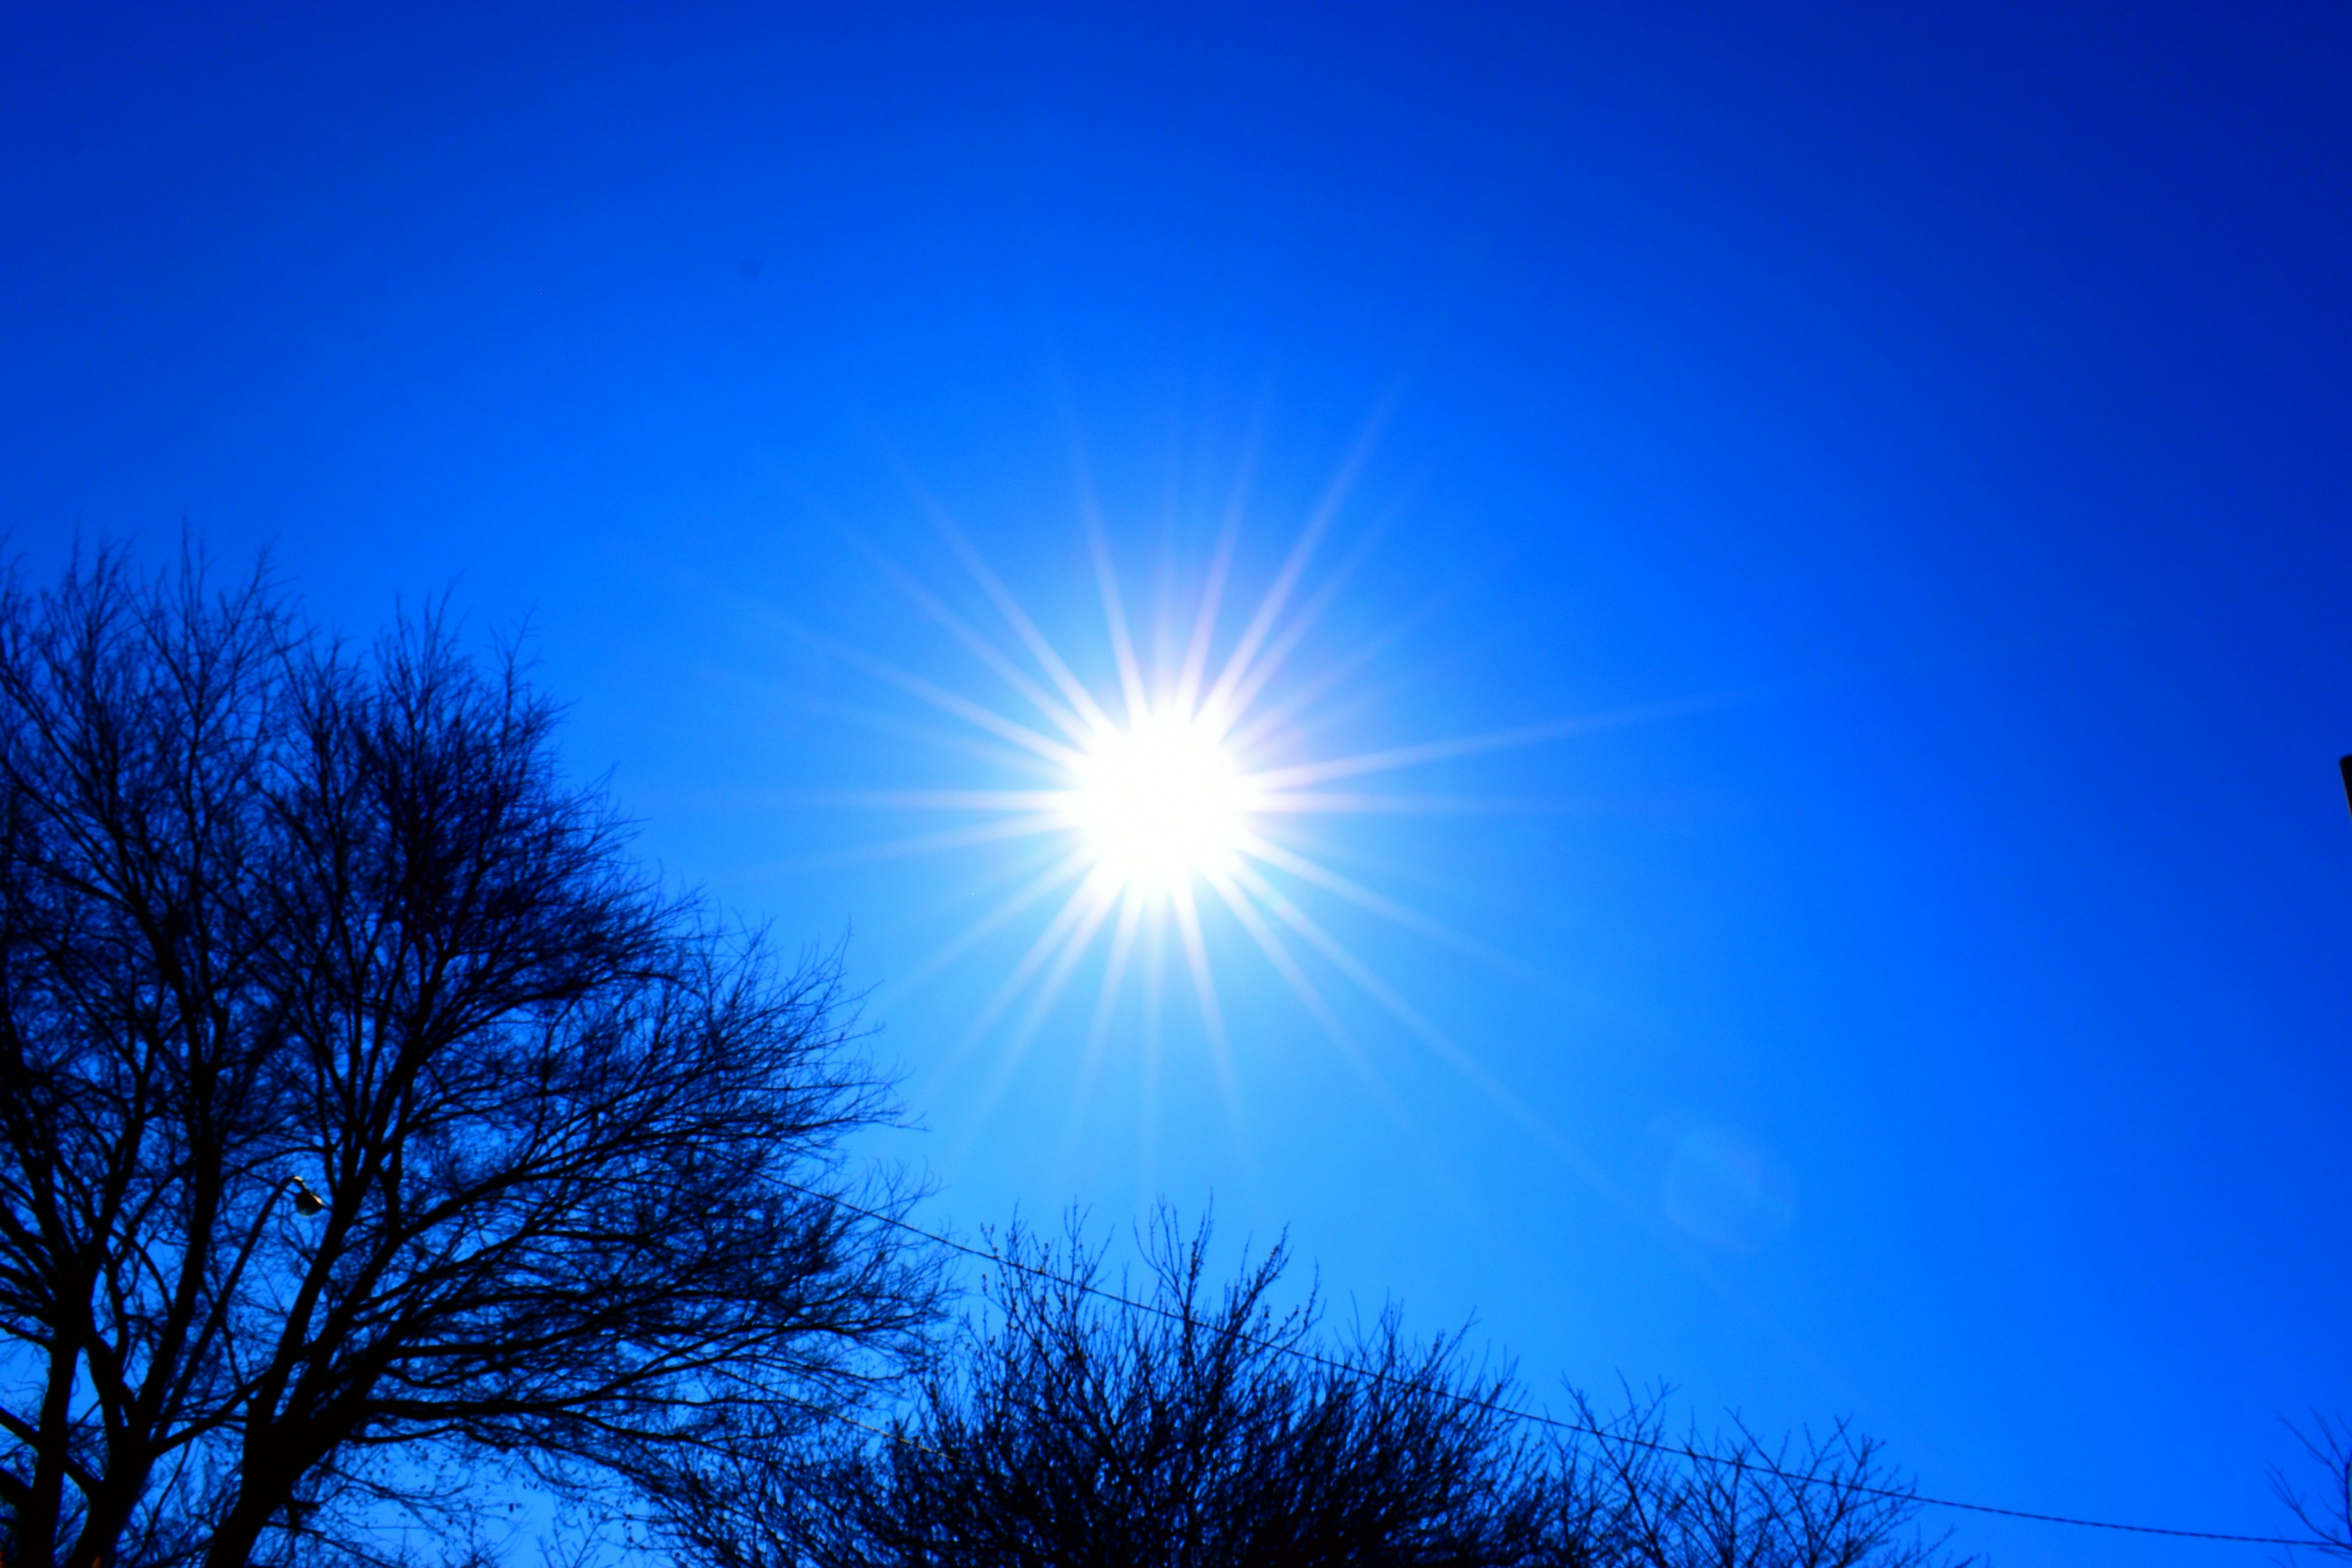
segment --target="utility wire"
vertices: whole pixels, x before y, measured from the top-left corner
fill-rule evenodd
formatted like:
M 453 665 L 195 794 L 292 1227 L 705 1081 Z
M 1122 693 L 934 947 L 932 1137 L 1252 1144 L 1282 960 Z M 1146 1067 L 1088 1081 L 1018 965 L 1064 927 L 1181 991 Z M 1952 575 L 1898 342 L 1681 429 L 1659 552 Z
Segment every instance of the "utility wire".
M 1349 1364 L 1299 1347 L 1234 1331 L 1246 1343 L 1328 1370 L 1422 1392 L 1434 1392 L 1460 1405 L 1550 1428 L 1601 1438 L 1701 1463 L 1739 1465 L 1796 1484 L 1819 1485 L 1822 1478 L 1785 1470 L 1760 1458 L 1732 1459 L 1664 1441 L 1646 1439 L 1586 1423 L 1523 1409 L 1441 1387 L 1435 1389 L 1369 1368 Z M 1843 1490 L 1906 1503 L 2028 1521 L 2142 1535 L 2215 1542 L 2325 1549 L 2332 1543 L 2318 1537 L 2288 1538 L 2179 1529 L 2034 1511 L 1922 1494 L 1911 1489 L 1846 1482 Z M 899 1216 L 865 1207 L 835 1195 L 780 1180 L 779 1184 L 873 1222 L 894 1227 L 953 1251 L 1116 1303 L 1121 1307 L 1181 1323 L 1191 1321 L 1167 1307 L 1129 1298 L 1098 1284 L 1073 1278 L 933 1232 Z M 895 1441 L 912 1441 L 889 1433 Z

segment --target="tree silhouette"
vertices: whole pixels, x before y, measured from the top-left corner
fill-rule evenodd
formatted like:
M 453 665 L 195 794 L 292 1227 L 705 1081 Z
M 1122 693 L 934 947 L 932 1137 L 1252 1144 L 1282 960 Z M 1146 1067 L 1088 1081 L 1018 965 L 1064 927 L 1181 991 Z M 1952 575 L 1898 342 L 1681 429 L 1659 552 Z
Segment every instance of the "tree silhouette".
M 888 1434 L 814 1464 L 792 1442 L 748 1446 L 729 1464 L 683 1478 L 670 1497 L 669 1529 L 686 1558 L 739 1568 L 905 1564 L 1283 1565 L 1487 1563 L 1537 1518 L 1536 1452 L 1486 1403 L 1506 1379 L 1465 1366 L 1454 1341 L 1410 1343 L 1389 1314 L 1347 1348 L 1313 1362 L 1295 1355 L 1318 1343 L 1316 1303 L 1277 1306 L 1275 1292 L 1286 1260 L 1279 1246 L 1221 1290 L 1208 1281 L 1208 1228 L 1184 1237 L 1163 1210 L 1146 1235 L 1142 1284 L 1111 1286 L 1076 1228 L 1059 1247 L 1015 1228 L 983 1285 L 987 1305 L 943 1359 L 914 1410 Z M 1094 1292 L 1139 1288 L 1143 1310 L 1129 1310 Z
M 1877 1464 L 1872 1444 L 1838 1426 L 1825 1438 L 1766 1447 L 1737 1425 L 1728 1440 L 1669 1436 L 1655 1395 L 1606 1417 L 1576 1397 L 1567 1426 L 1538 1429 L 1516 1412 L 1509 1373 L 1469 1363 L 1457 1339 L 1409 1340 L 1392 1310 L 1350 1339 L 1325 1334 L 1312 1295 L 1286 1308 L 1279 1303 L 1280 1247 L 1219 1289 L 1209 1284 L 1207 1228 L 1183 1237 L 1163 1210 L 1144 1238 L 1142 1279 L 1109 1279 L 1075 1225 L 1057 1246 L 1016 1230 L 1003 1241 L 983 1283 L 986 1309 L 969 1321 L 913 1407 L 887 1431 L 834 1430 L 831 1455 L 813 1453 L 805 1421 L 741 1430 L 724 1458 L 681 1473 L 660 1496 L 665 1530 L 681 1560 L 729 1568 L 1921 1568 L 1947 1558 L 1907 1532 L 1915 1507 Z
M 1885 1468 L 1874 1442 L 1839 1421 L 1824 1434 L 1806 1433 L 1769 1444 L 1735 1417 L 1727 1433 L 1674 1432 L 1664 1417 L 1665 1390 L 1643 1394 L 1628 1390 L 1622 1408 L 1605 1414 L 1582 1394 L 1570 1393 L 1569 1427 L 1555 1433 L 1538 1563 L 1571 1568 L 1966 1568 L 1937 1542 L 1921 1539 L 1912 1528 L 1917 1509 L 1906 1486 Z
M 759 1409 L 841 1410 L 905 1363 L 933 1309 L 933 1279 L 887 1226 L 826 1200 L 841 1193 L 884 1215 L 902 1200 L 846 1167 L 838 1141 L 887 1113 L 885 1091 L 855 1050 L 830 964 L 787 965 L 693 900 L 667 895 L 629 857 L 625 828 L 596 792 L 564 781 L 551 745 L 555 713 L 512 657 L 474 664 L 429 615 L 357 653 L 311 632 L 263 574 L 215 593 L 199 564 L 148 577 L 110 552 L 35 594 L 13 577 L 0 595 L 0 1499 L 10 1568 L 247 1561 L 334 1550 L 382 1554 L 383 1530 L 405 1520 L 455 1533 L 485 1504 L 484 1462 L 577 1494 L 641 1487 Z
M 2273 1466 L 2270 1475 L 2273 1489 L 2287 1510 L 2310 1536 L 2309 1547 L 2325 1556 L 2352 1560 L 2352 1424 L 2314 1410 L 2307 1426 L 2289 1424 L 2311 1468 L 2319 1473 L 2321 1490 L 2308 1496 L 2285 1469 Z

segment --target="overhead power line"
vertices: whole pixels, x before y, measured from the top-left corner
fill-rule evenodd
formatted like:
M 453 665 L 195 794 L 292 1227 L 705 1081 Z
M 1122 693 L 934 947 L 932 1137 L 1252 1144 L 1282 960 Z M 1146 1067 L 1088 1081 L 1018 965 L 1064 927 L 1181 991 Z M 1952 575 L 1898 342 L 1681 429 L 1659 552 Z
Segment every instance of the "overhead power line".
M 1700 1463 L 1736 1464 L 1797 1484 L 1816 1484 L 1821 1478 L 1785 1470 L 1759 1458 L 1734 1460 L 1669 1442 L 1641 1437 L 1546 1413 L 1528 1410 L 1444 1388 L 1431 1389 L 1370 1368 L 1353 1365 L 1289 1344 L 1236 1332 L 1245 1343 L 1320 1367 L 1391 1385 L 1435 1393 L 1463 1407 L 1480 1410 L 1540 1426 L 1612 1441 Z M 2331 1543 L 2315 1537 L 2291 1538 L 2182 1529 L 2029 1510 L 1924 1494 L 1910 1489 L 1844 1482 L 1846 1491 L 1917 1505 L 2038 1523 L 2200 1542 L 2320 1549 Z M 1105 1287 L 953 1239 L 898 1216 L 855 1204 L 840 1196 L 789 1183 L 779 1184 L 871 1221 L 919 1237 L 942 1247 L 1101 1299 L 1129 1310 L 1179 1322 L 1189 1321 L 1183 1315 L 1154 1303 L 1136 1300 Z

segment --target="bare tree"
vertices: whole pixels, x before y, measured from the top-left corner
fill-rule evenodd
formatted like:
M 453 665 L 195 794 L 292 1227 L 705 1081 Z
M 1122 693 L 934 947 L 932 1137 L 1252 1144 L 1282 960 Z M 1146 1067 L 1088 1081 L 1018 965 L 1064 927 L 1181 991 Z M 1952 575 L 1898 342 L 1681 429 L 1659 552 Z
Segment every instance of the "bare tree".
M 46 593 L 0 591 L 0 1500 L 10 1568 L 262 1560 L 365 1548 L 370 1527 L 404 1513 L 455 1528 L 485 1500 L 467 1467 L 491 1460 L 563 1492 L 638 1485 L 760 1407 L 843 1409 L 913 1354 L 934 1299 L 927 1266 L 834 1194 L 887 1215 L 901 1198 L 848 1166 L 839 1141 L 888 1113 L 884 1089 L 855 1050 L 831 964 L 785 965 L 692 900 L 667 896 L 628 856 L 625 830 L 597 793 L 564 782 L 551 749 L 554 711 L 510 657 L 477 666 L 431 616 L 357 654 L 310 633 L 262 575 L 215 594 L 197 565 L 151 578 L 106 553 Z
M 1883 1466 L 1874 1442 L 1839 1421 L 1822 1436 L 1810 1433 L 1768 1444 L 1735 1418 L 1727 1434 L 1675 1433 L 1665 1419 L 1664 1391 L 1643 1396 L 1628 1391 L 1623 1409 L 1604 1415 L 1581 1393 L 1570 1392 L 1570 1428 L 1559 1436 L 1547 1484 L 1545 1562 L 1567 1568 L 1923 1568 L 1932 1563 L 1961 1568 L 1937 1542 L 1922 1540 L 1911 1528 L 1918 1509 L 1906 1486 Z
M 1286 1257 L 1279 1247 L 1220 1290 L 1207 1278 L 1207 1228 L 1183 1237 L 1164 1212 L 1145 1236 L 1143 1280 L 1106 1280 L 1101 1256 L 1073 1232 L 1057 1247 L 1015 1229 L 985 1281 L 986 1302 L 913 1411 L 873 1441 L 845 1445 L 827 1467 L 791 1442 L 746 1450 L 734 1464 L 694 1477 L 673 1501 L 673 1532 L 687 1557 L 735 1568 L 877 1565 L 1276 1565 L 1492 1563 L 1531 1531 L 1538 1506 L 1533 1447 L 1518 1441 L 1493 1403 L 1507 1378 L 1465 1366 L 1454 1340 L 1408 1342 L 1391 1314 L 1347 1344 L 1325 1344 L 1312 1296 L 1286 1309 L 1276 1301 Z M 1095 1292 L 1139 1289 L 1134 1309 Z
M 2279 1498 L 2312 1538 L 2310 1547 L 2326 1556 L 2352 1559 L 2352 1427 L 2320 1412 L 2313 1412 L 2308 1428 L 2290 1424 L 2289 1427 L 2305 1451 L 2307 1460 L 2320 1472 L 2322 1490 L 2308 1496 L 2286 1471 L 2274 1466 L 2270 1472 L 2273 1487 Z
M 1393 1311 L 1351 1339 L 1323 1333 L 1312 1296 L 1286 1310 L 1276 1300 L 1285 1256 L 1279 1247 L 1219 1290 L 1208 1285 L 1206 1228 L 1187 1238 L 1161 1214 L 1145 1239 L 1142 1281 L 1110 1279 L 1075 1229 L 1056 1247 L 1015 1230 L 983 1279 L 984 1301 L 912 1408 L 884 1431 L 829 1423 L 831 1454 L 812 1444 L 806 1418 L 741 1431 L 720 1460 L 704 1452 L 659 1500 L 666 1531 L 682 1559 L 728 1568 L 1246 1568 L 1249 1564 L 1485 1568 L 1924 1568 L 1953 1560 L 1910 1531 L 1916 1505 L 1869 1441 L 1842 1426 L 1769 1446 L 1735 1421 L 1727 1437 L 1669 1431 L 1662 1395 L 1628 1396 L 1622 1411 L 1605 1415 L 1580 1395 L 1548 1424 L 1521 1415 L 1508 1374 L 1469 1363 L 1457 1339 L 1407 1340 Z

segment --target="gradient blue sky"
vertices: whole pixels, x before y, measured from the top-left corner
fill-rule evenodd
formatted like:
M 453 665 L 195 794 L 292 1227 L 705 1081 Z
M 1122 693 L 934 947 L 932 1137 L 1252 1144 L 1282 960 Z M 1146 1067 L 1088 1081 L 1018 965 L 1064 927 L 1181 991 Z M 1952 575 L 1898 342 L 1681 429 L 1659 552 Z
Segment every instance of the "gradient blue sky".
M 2026 1508 L 2266 1532 L 2284 1413 L 2349 1405 L 2352 832 L 2334 760 L 2352 746 L 2351 18 L 2333 5 L 1334 8 L 35 6 L 0 21 L 0 522 L 37 573 L 59 564 L 76 531 L 169 551 L 183 521 L 232 562 L 266 544 L 316 612 L 355 634 L 444 589 L 478 629 L 529 623 L 582 772 L 606 770 L 654 855 L 793 942 L 839 939 L 926 1131 L 886 1143 L 939 1182 L 932 1218 L 967 1227 L 1080 1202 L 1119 1224 L 1159 1194 L 1261 1238 L 1284 1226 L 1340 1300 L 1401 1299 L 1423 1328 L 1477 1318 L 1535 1387 L 1660 1378 L 1771 1426 L 1851 1412 L 1932 1490 Z M 860 849 L 972 820 L 824 804 L 844 793 L 998 784 L 996 764 L 925 738 L 958 727 L 859 665 L 875 658 L 998 706 L 1017 700 L 875 564 L 877 551 L 977 619 L 989 608 L 918 500 L 948 512 L 1089 682 L 1113 680 L 1074 478 L 1083 465 L 1139 623 L 1190 604 L 1255 431 L 1235 589 L 1259 591 L 1352 450 L 1367 451 L 1306 584 L 1361 556 L 1271 688 L 1294 690 L 1379 644 L 1285 733 L 1286 755 L 1333 756 L 1546 721 L 1617 714 L 1614 726 L 1370 780 L 1486 808 L 1305 823 L 1321 858 L 1510 961 L 1492 964 L 1325 896 L 1309 907 L 1497 1085 L 1501 1105 L 1327 966 L 1318 980 L 1371 1072 L 1353 1067 L 1229 919 L 1208 929 L 1234 1060 L 1229 1096 L 1175 968 L 1156 1037 L 1131 994 L 1081 1099 L 1097 952 L 1016 1057 L 1017 1021 L 969 1026 L 1043 922 L 1042 904 L 915 987 L 905 979 L 1035 862 L 1034 843 L 871 859 Z M 2009 1563 L 2254 1563 L 2265 1553 L 1958 1520 L 1959 1542 Z

